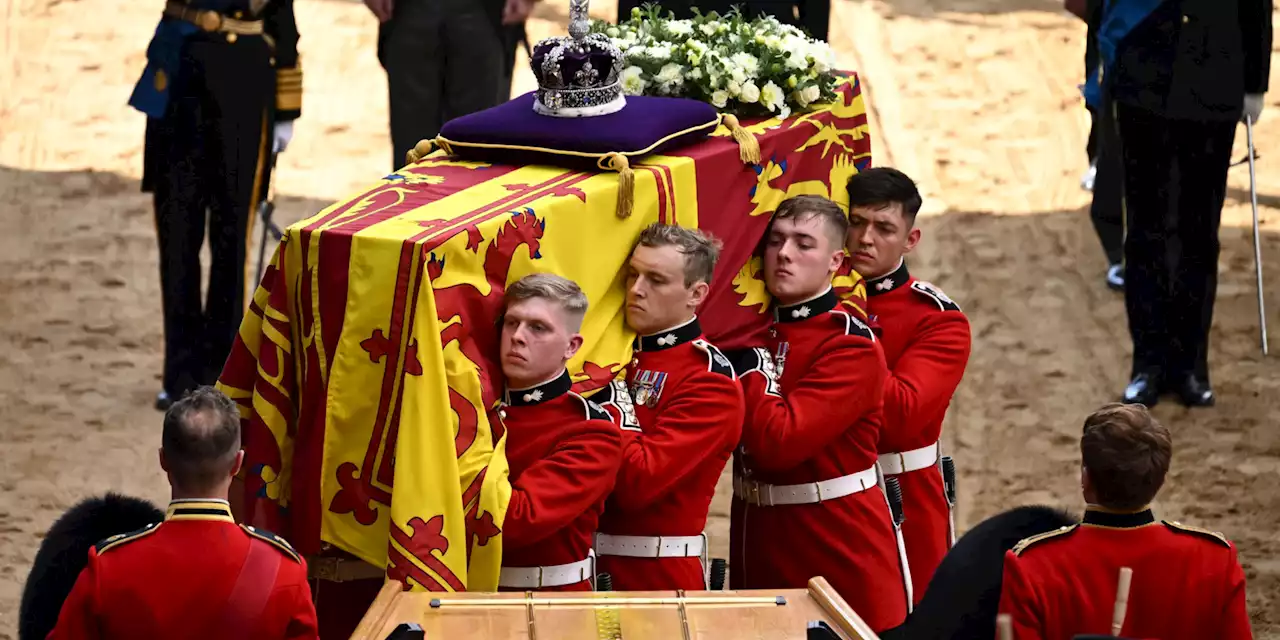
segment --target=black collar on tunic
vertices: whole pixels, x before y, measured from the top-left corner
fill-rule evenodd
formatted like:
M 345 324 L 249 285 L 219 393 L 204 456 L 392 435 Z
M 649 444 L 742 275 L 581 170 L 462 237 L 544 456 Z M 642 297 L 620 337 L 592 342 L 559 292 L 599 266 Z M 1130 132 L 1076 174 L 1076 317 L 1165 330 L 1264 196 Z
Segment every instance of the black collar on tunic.
M 896 269 L 887 274 L 868 280 L 866 284 L 868 297 L 872 297 L 886 293 L 906 285 L 911 277 L 905 263 L 905 259 L 902 259 Z
M 229 504 L 226 500 L 211 499 L 177 499 L 170 502 L 167 510 L 165 520 L 206 520 L 234 522 Z
M 838 299 L 832 288 L 828 287 L 822 294 L 801 302 L 790 305 L 779 305 L 774 308 L 774 320 L 781 323 L 798 322 L 829 312 L 837 306 Z
M 570 391 L 572 386 L 572 379 L 566 369 L 562 374 L 547 382 L 525 389 L 504 389 L 503 403 L 512 406 L 530 406 L 549 401 Z
M 1086 509 L 1083 519 L 1083 524 L 1114 528 L 1135 528 L 1151 524 L 1156 521 L 1151 508 L 1136 512 L 1118 512 L 1091 507 Z
M 696 316 L 685 323 L 667 330 L 644 336 L 638 337 L 633 343 L 633 350 L 639 352 L 646 352 L 659 351 L 690 342 L 700 337 L 703 334 Z

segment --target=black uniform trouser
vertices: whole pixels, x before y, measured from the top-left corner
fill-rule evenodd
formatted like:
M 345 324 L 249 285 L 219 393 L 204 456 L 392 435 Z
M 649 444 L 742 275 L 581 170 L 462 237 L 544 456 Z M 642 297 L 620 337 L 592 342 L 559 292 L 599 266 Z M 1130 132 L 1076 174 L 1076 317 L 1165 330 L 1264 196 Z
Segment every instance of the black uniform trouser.
M 261 37 L 240 37 L 232 44 L 218 34 L 193 36 L 184 49 L 179 77 L 174 81 L 165 116 L 147 121 L 148 186 L 153 192 L 158 237 L 165 337 L 163 389 L 175 399 L 194 387 L 215 382 L 229 354 L 244 313 L 248 235 L 253 211 L 267 177 L 266 155 L 272 114 L 275 78 L 268 46 Z M 202 306 L 200 253 L 207 229 L 211 259 L 207 293 Z
M 393 147 L 393 171 L 404 166 L 406 153 L 422 140 L 436 137 L 444 123 L 452 119 L 489 108 L 506 101 L 510 93 L 510 81 L 506 76 L 507 39 L 509 30 L 499 29 L 480 3 L 474 0 L 398 0 L 394 5 L 392 18 L 380 27 L 378 56 L 388 76 L 390 124 Z
M 1118 104 L 1117 115 L 1122 150 L 1127 231 L 1125 242 L 1126 306 L 1134 351 L 1131 373 L 1152 372 L 1170 375 L 1197 374 L 1207 380 L 1208 339 L 1216 293 L 1219 246 L 1218 232 L 1236 123 L 1232 121 L 1201 122 L 1164 119 L 1145 110 Z
M 1113 118 L 1104 109 L 1089 107 L 1092 118 L 1089 148 L 1090 161 L 1096 160 L 1096 174 L 1090 208 L 1090 217 L 1109 265 L 1122 263 L 1124 247 L 1123 166 L 1118 149 L 1118 136 Z

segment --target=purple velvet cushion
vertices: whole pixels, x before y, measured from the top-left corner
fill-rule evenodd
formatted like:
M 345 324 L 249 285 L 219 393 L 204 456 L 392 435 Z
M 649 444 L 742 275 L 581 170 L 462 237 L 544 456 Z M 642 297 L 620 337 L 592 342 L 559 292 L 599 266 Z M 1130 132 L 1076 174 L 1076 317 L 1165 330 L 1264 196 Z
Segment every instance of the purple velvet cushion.
M 613 152 L 628 155 L 630 159 L 694 143 L 708 136 L 719 124 L 719 114 L 712 105 L 698 100 L 663 97 L 627 96 L 626 108 L 612 114 L 578 118 L 564 118 L 541 115 L 533 111 L 534 93 L 527 93 L 498 106 L 451 120 L 442 127 L 440 135 L 454 154 L 462 158 L 507 164 L 539 164 L 595 168 L 600 157 Z

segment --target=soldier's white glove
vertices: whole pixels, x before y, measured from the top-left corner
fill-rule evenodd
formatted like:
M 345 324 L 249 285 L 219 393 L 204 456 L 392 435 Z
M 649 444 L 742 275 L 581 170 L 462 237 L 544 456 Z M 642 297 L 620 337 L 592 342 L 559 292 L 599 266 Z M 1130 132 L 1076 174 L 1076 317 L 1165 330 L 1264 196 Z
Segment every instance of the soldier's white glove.
M 273 141 L 273 153 L 280 153 L 285 151 L 291 140 L 293 133 L 293 121 L 289 120 L 276 123 L 274 128 Z
M 1251 119 L 1254 124 L 1259 121 L 1264 105 L 1264 94 L 1246 94 L 1244 97 L 1244 107 L 1241 120 L 1244 121 L 1246 117 Z

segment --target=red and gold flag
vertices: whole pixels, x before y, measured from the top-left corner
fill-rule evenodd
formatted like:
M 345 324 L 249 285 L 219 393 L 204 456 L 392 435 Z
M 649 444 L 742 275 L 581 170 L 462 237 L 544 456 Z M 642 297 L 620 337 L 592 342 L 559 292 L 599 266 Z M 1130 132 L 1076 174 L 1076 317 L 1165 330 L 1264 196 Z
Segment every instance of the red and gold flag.
M 497 319 L 505 286 L 532 272 L 553 272 L 577 281 L 591 302 L 582 330 L 585 344 L 569 366 L 579 392 L 589 394 L 615 377 L 630 359 L 633 336 L 624 323 L 623 268 L 640 230 L 656 220 L 704 229 L 725 243 L 709 297 L 699 314 L 710 339 L 727 349 L 752 343 L 768 325 L 768 298 L 760 273 L 758 246 L 776 206 L 790 195 L 817 194 L 845 203 L 844 182 L 871 161 L 865 109 L 856 75 L 843 78 L 836 101 L 795 117 L 743 123 L 759 138 L 763 160 L 754 166 L 741 163 L 736 143 L 723 127 L 704 142 L 635 163 L 635 214 L 620 220 L 614 213 L 618 175 L 541 166 L 511 166 L 449 159 L 438 153 L 386 177 L 369 189 L 290 227 L 263 276 L 218 385 L 241 405 L 246 453 L 244 502 L 250 522 L 285 535 L 303 554 L 315 554 L 325 542 L 380 567 L 416 588 L 447 591 L 496 589 L 501 563 L 502 523 L 510 493 L 501 422 L 495 417 L 503 384 L 497 357 Z M 857 273 L 843 273 L 834 284 L 845 298 L 866 299 Z

